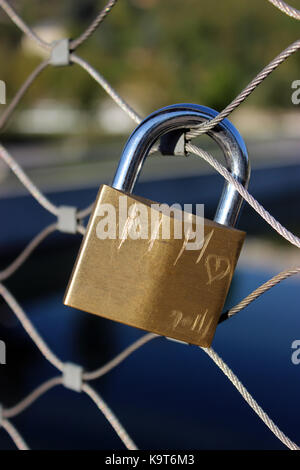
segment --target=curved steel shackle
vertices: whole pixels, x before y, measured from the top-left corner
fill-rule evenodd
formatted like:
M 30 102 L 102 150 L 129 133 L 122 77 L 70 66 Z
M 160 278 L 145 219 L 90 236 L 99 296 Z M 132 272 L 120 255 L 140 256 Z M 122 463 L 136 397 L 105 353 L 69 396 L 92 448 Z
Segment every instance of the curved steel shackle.
M 176 104 L 161 109 L 153 113 L 140 123 L 130 136 L 124 148 L 112 185 L 116 189 L 126 192 L 131 193 L 137 180 L 146 157 L 156 140 L 171 131 L 182 129 L 183 133 L 187 130 L 207 120 L 214 118 L 218 113 L 214 110 L 204 106 L 193 104 Z M 217 142 L 223 151 L 227 167 L 236 180 L 247 187 L 250 174 L 250 169 L 247 151 L 244 141 L 237 130 L 229 120 L 225 119 L 207 133 Z M 226 180 L 214 220 L 218 223 L 229 226 L 235 226 L 243 199 L 234 187 Z

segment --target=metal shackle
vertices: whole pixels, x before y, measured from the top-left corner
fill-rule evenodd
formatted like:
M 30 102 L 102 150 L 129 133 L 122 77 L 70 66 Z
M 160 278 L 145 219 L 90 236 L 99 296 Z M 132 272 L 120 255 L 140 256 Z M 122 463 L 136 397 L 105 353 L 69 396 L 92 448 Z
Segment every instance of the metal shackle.
M 141 122 L 137 128 L 133 131 L 125 146 L 116 172 L 112 184 L 113 188 L 126 192 L 131 193 L 141 171 L 144 161 L 155 141 L 164 135 L 176 130 L 180 130 L 184 133 L 191 128 L 215 117 L 218 113 L 214 110 L 204 106 L 193 104 L 178 104 L 165 107 L 151 114 Z M 250 174 L 250 168 L 246 146 L 238 131 L 228 120 L 224 119 L 211 130 L 206 133 L 215 140 L 222 149 L 228 169 L 234 178 L 247 188 Z M 226 180 L 214 219 L 217 222 L 223 225 L 234 227 L 236 223 L 243 199 L 236 189 Z M 181 137 L 176 133 L 176 141 Z

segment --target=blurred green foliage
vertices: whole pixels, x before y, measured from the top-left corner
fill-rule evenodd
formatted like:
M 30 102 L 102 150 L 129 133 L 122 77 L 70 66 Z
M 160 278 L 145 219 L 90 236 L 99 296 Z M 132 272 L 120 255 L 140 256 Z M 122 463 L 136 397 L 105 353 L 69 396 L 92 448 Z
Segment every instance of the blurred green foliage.
M 120 0 L 100 27 L 86 43 L 78 48 L 78 54 L 88 61 L 129 101 L 137 104 L 143 112 L 149 112 L 164 105 L 179 102 L 195 102 L 210 106 L 219 110 L 228 104 L 243 87 L 271 60 L 283 49 L 299 37 L 299 23 L 281 13 L 265 0 L 185 0 Z M 22 100 L 22 106 L 27 106 L 35 100 L 49 98 L 76 102 L 83 108 L 93 107 L 105 94 L 86 73 L 76 65 L 65 68 L 47 68 Z M 54 0 L 47 2 L 40 0 L 20 0 L 12 3 L 26 22 L 34 27 L 49 24 L 61 26 L 71 38 L 77 37 L 104 5 L 106 1 Z M 0 50 L 1 78 L 7 82 L 8 103 L 25 79 L 42 58 L 26 49 L 22 40 L 23 35 L 2 11 L 0 17 Z M 299 64 L 299 55 L 295 54 L 284 63 L 249 99 L 249 104 L 264 107 L 291 107 L 291 81 L 300 79 Z

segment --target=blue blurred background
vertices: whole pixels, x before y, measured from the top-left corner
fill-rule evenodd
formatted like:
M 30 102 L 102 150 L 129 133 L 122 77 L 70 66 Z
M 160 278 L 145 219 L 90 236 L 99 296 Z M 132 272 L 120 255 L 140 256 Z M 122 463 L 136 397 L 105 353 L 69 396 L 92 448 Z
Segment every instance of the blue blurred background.
M 193 13 L 176 2 L 178 11 L 170 1 L 134 0 L 116 7 L 100 29 L 81 51 L 143 115 L 167 104 L 186 101 L 212 106 L 220 111 L 267 61 L 296 38 L 295 24 L 265 2 L 229 1 L 226 7 L 215 0 L 207 4 L 191 1 Z M 195 346 L 185 346 L 159 337 L 146 345 L 114 370 L 92 384 L 112 408 L 139 447 L 149 449 L 284 449 L 205 353 Z M 83 208 L 93 202 L 100 184 L 111 182 L 123 146 L 133 126 L 88 76 L 74 67 L 45 72 L 28 93 L 1 136 L 2 141 L 42 191 L 57 205 L 68 204 Z M 291 363 L 292 342 L 300 337 L 299 278 L 294 277 L 277 286 L 236 316 L 218 327 L 213 346 L 269 415 L 292 440 L 299 442 L 300 409 L 298 405 L 300 365 Z M 99 367 L 144 333 L 137 330 L 63 306 L 62 299 L 82 237 L 55 233 L 48 237 L 17 272 L 5 282 L 49 345 L 62 360 L 80 363 L 88 370 Z M 300 164 L 298 135 L 299 111 L 291 101 L 291 83 L 300 76 L 293 56 L 231 118 L 246 140 L 253 169 L 249 190 L 272 214 L 291 230 L 299 233 Z M 122 449 L 122 444 L 108 423 L 88 397 L 57 387 L 46 394 L 13 421 L 33 449 Z M 195 157 L 187 159 L 156 156 L 147 159 L 136 193 L 154 200 L 170 203 L 205 203 L 205 217 L 212 218 L 221 192 L 223 179 Z M 248 233 L 226 306 L 232 306 L 273 275 L 287 267 L 300 265 L 300 254 L 270 229 L 246 204 L 238 226 Z M 4 301 L 0 298 L 0 338 L 7 344 L 7 365 L 0 365 L 0 402 L 11 407 L 34 388 L 57 373 L 43 358 Z M 37 233 L 55 220 L 30 196 L 0 160 L 0 269 L 5 268 Z M 36 7 L 31 12 L 22 0 L 14 5 L 43 34 L 77 34 L 91 20 L 99 5 L 89 0 L 83 12 L 79 2 L 32 2 Z M 30 70 L 42 59 L 1 13 L 1 49 L 3 77 L 7 84 L 8 104 Z M 4 431 L 0 429 L 0 449 L 13 449 L 14 445 Z M 219 156 L 216 145 L 202 136 L 198 144 Z M 214 13 L 219 7 L 224 29 Z M 73 73 L 76 78 L 69 87 L 68 82 Z M 276 41 L 271 42 L 275 30 Z

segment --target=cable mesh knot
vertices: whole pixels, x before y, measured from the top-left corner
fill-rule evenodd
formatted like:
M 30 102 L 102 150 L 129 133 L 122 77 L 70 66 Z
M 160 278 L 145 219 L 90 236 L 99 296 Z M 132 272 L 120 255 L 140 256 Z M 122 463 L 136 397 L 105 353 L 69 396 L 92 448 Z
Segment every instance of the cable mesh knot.
M 49 63 L 55 66 L 62 66 L 69 65 L 70 63 L 70 50 L 69 39 L 65 38 L 63 39 L 57 40 L 52 43 L 51 55 L 50 56 L 50 61 Z
M 67 388 L 77 392 L 81 392 L 82 390 L 82 380 L 83 368 L 80 366 L 76 364 L 70 362 L 64 364 L 63 377 L 63 385 Z
M 57 229 L 62 232 L 67 233 L 76 233 L 77 229 L 77 211 L 76 207 L 70 206 L 60 206 L 58 209 L 58 222 Z

